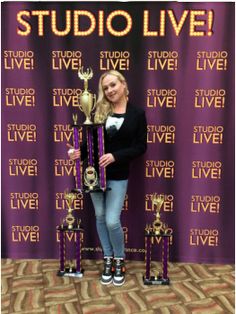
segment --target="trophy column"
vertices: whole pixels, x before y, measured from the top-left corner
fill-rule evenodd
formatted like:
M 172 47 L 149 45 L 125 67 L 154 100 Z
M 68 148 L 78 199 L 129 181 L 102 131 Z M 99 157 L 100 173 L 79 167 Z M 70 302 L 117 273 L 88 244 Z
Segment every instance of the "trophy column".
M 57 229 L 59 230 L 59 235 L 60 235 L 59 239 L 60 243 L 59 245 L 60 253 L 59 251 L 60 261 L 60 268 L 59 272 L 63 273 L 65 270 L 65 236 L 64 238 L 65 234 L 63 231 L 63 229 L 59 228 L 61 229 Z
M 104 155 L 105 151 L 104 144 L 104 127 L 105 126 L 101 125 L 97 127 L 98 145 L 98 154 L 99 160 L 101 156 Z M 104 191 L 106 188 L 106 176 L 105 167 L 103 167 L 99 166 L 99 176 L 100 188 Z
M 76 246 L 76 273 L 79 274 L 77 273 L 83 274 L 83 271 L 81 269 L 81 229 L 75 231 L 77 236 L 76 239 L 77 237 Z
M 81 166 L 81 162 L 80 158 L 79 158 L 75 160 L 75 164 L 76 174 L 75 178 L 76 184 L 76 189 L 73 190 L 76 192 L 81 192 L 82 188 L 81 171 L 82 167 Z M 72 125 L 73 129 L 73 134 L 74 148 L 76 149 L 80 149 L 79 140 L 79 131 L 77 123 L 77 115 L 73 115 L 74 124 Z
M 169 239 L 170 235 L 165 235 L 167 236 L 162 237 L 162 255 L 163 271 L 163 280 L 168 280 L 169 282 L 168 275 L 168 267 L 169 251 Z
M 149 278 L 150 276 L 150 272 L 151 256 L 151 238 L 147 236 L 145 236 L 145 259 L 146 273 L 145 278 Z
M 169 256 L 168 257 L 168 253 L 169 239 L 170 235 L 157 235 L 154 233 L 150 232 L 146 232 L 145 237 L 145 243 L 146 243 L 145 247 L 146 251 L 145 252 L 146 270 L 145 277 L 143 277 L 143 283 L 146 285 L 168 285 L 170 281 L 169 282 L 168 273 L 168 268 L 167 268 Z M 151 263 L 152 241 L 153 243 L 155 238 L 160 238 L 161 236 L 162 248 L 162 273 L 159 272 L 158 274 L 154 276 L 150 276 Z

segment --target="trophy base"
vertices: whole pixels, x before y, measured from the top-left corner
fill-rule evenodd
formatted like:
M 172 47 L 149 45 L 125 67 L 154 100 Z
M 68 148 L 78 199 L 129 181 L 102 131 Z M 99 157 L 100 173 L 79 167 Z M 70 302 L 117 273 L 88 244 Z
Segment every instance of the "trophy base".
M 62 231 L 72 231 L 70 232 L 78 231 L 83 232 L 84 230 L 82 226 L 81 225 L 79 226 L 74 226 L 71 228 L 70 228 L 66 225 L 59 225 L 58 227 L 57 225 L 57 230 Z
M 95 188 L 91 190 L 92 189 L 87 189 L 86 188 L 85 193 L 100 193 L 104 192 L 109 191 L 112 189 L 108 187 L 109 188 L 105 188 L 95 187 Z
M 70 191 L 73 193 L 80 193 L 84 192 L 85 193 L 100 193 L 105 192 L 111 190 L 111 188 L 107 187 L 109 188 L 105 188 L 103 189 L 99 187 L 95 187 L 92 189 L 83 189 L 83 190 L 75 188 Z
M 171 234 L 170 233 L 166 233 L 162 232 L 161 233 L 157 233 L 153 231 L 145 231 L 145 236 L 148 237 L 171 237 Z
M 103 123 L 93 123 L 92 121 L 88 122 L 85 121 L 84 123 L 74 124 L 70 124 L 71 127 L 79 128 L 84 127 L 95 128 L 106 125 Z
M 145 278 L 143 275 L 143 284 L 146 285 L 169 285 L 170 281 L 169 278 L 164 279 L 164 278 L 159 276 L 157 277 L 152 276 L 149 278 Z
M 82 193 L 83 191 L 84 190 L 80 189 L 75 188 L 71 190 L 71 193 Z
M 74 268 L 71 269 L 67 268 L 66 267 L 65 271 L 61 271 L 59 270 L 57 274 L 57 276 L 62 277 L 71 277 L 82 278 L 83 276 L 84 271 L 82 268 L 81 272 L 76 271 L 76 269 Z

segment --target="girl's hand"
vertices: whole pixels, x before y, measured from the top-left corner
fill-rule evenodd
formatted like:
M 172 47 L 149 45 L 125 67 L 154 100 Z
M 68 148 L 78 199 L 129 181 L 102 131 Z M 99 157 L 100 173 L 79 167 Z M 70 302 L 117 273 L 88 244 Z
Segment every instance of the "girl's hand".
M 69 149 L 67 153 L 68 153 L 68 155 L 71 160 L 75 160 L 79 158 L 80 158 L 80 150 L 78 149 L 74 149 L 74 147 L 70 144 L 68 143 L 66 144 Z
M 106 153 L 108 154 L 104 154 L 101 158 L 100 156 L 99 164 L 100 166 L 105 167 L 114 162 L 115 161 L 114 156 L 110 153 Z

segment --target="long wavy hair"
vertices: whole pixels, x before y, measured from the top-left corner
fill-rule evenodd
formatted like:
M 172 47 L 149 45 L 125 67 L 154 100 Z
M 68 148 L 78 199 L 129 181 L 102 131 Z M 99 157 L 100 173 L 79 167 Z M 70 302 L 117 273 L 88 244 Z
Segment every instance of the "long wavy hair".
M 127 83 L 125 77 L 119 72 L 115 70 L 110 70 L 108 71 L 103 73 L 100 78 L 99 80 L 98 89 L 98 99 L 97 99 L 95 115 L 94 120 L 95 123 L 104 123 L 108 116 L 109 115 L 113 113 L 113 105 L 106 97 L 102 86 L 102 82 L 105 77 L 105 76 L 110 75 L 116 76 L 119 80 L 121 82 L 125 83 L 125 95 L 128 99 L 128 95 L 129 93 Z

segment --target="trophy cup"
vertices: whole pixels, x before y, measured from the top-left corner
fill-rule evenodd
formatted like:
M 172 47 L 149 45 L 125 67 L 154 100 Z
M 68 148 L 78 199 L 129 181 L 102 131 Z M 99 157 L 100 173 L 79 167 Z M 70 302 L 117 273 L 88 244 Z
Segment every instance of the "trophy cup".
M 152 225 L 146 225 L 145 232 L 145 255 L 146 273 L 144 278 L 143 276 L 143 283 L 146 285 L 169 285 L 168 270 L 169 248 L 169 240 L 172 233 L 171 229 L 165 224 L 161 221 L 160 216 L 160 211 L 162 206 L 164 202 L 164 195 L 158 195 L 154 193 L 151 198 L 152 202 L 153 210 L 156 206 L 156 217 Z M 152 245 L 155 238 L 161 238 L 162 246 L 162 267 L 163 265 L 162 273 L 159 272 L 156 276 L 150 276 L 151 253 L 152 249 Z
M 75 149 L 80 149 L 79 142 L 78 132 L 78 128 L 82 126 L 82 128 L 86 130 L 87 153 L 87 166 L 83 172 L 80 158 L 75 161 L 76 175 L 75 182 L 76 180 L 76 188 L 71 191 L 77 191 L 94 192 L 101 192 L 106 190 L 106 176 L 105 167 L 101 167 L 98 162 L 99 158 L 104 154 L 104 124 L 99 124 L 91 122 L 91 111 L 95 108 L 96 100 L 96 96 L 89 92 L 88 87 L 88 80 L 93 77 L 93 72 L 91 68 L 87 69 L 87 71 L 83 71 L 83 67 L 81 67 L 78 72 L 78 75 L 81 80 L 84 80 L 84 90 L 80 97 L 80 103 L 79 107 L 81 111 L 85 114 L 86 118 L 82 125 L 78 125 L 78 118 L 77 114 L 73 114 L 73 121 L 74 145 Z M 98 152 L 98 156 L 93 156 L 95 155 L 94 148 L 94 136 L 97 140 Z
M 83 275 L 83 270 L 81 270 L 81 244 L 82 240 L 81 233 L 83 233 L 83 230 L 80 225 L 81 221 L 75 218 L 72 213 L 74 209 L 72 208 L 72 204 L 76 197 L 75 193 L 68 193 L 68 188 L 64 193 L 64 197 L 68 202 L 68 207 L 66 216 L 62 221 L 61 225 L 56 228 L 59 232 L 60 258 L 60 268 L 57 275 L 62 277 L 63 276 L 76 277 L 81 278 Z M 75 236 L 76 242 L 76 252 L 75 260 L 75 264 L 73 260 L 66 261 L 66 236 L 68 233 Z
M 93 124 L 91 120 L 91 113 L 95 106 L 96 102 L 96 97 L 95 93 L 93 96 L 88 90 L 88 80 L 92 78 L 93 76 L 93 72 L 91 68 L 89 70 L 88 68 L 86 72 L 83 72 L 83 67 L 81 67 L 78 72 L 78 75 L 81 80 L 84 80 L 84 90 L 81 95 L 80 98 L 80 103 L 79 107 L 81 111 L 85 114 L 86 118 L 86 119 L 83 124 L 85 125 L 89 125 Z

